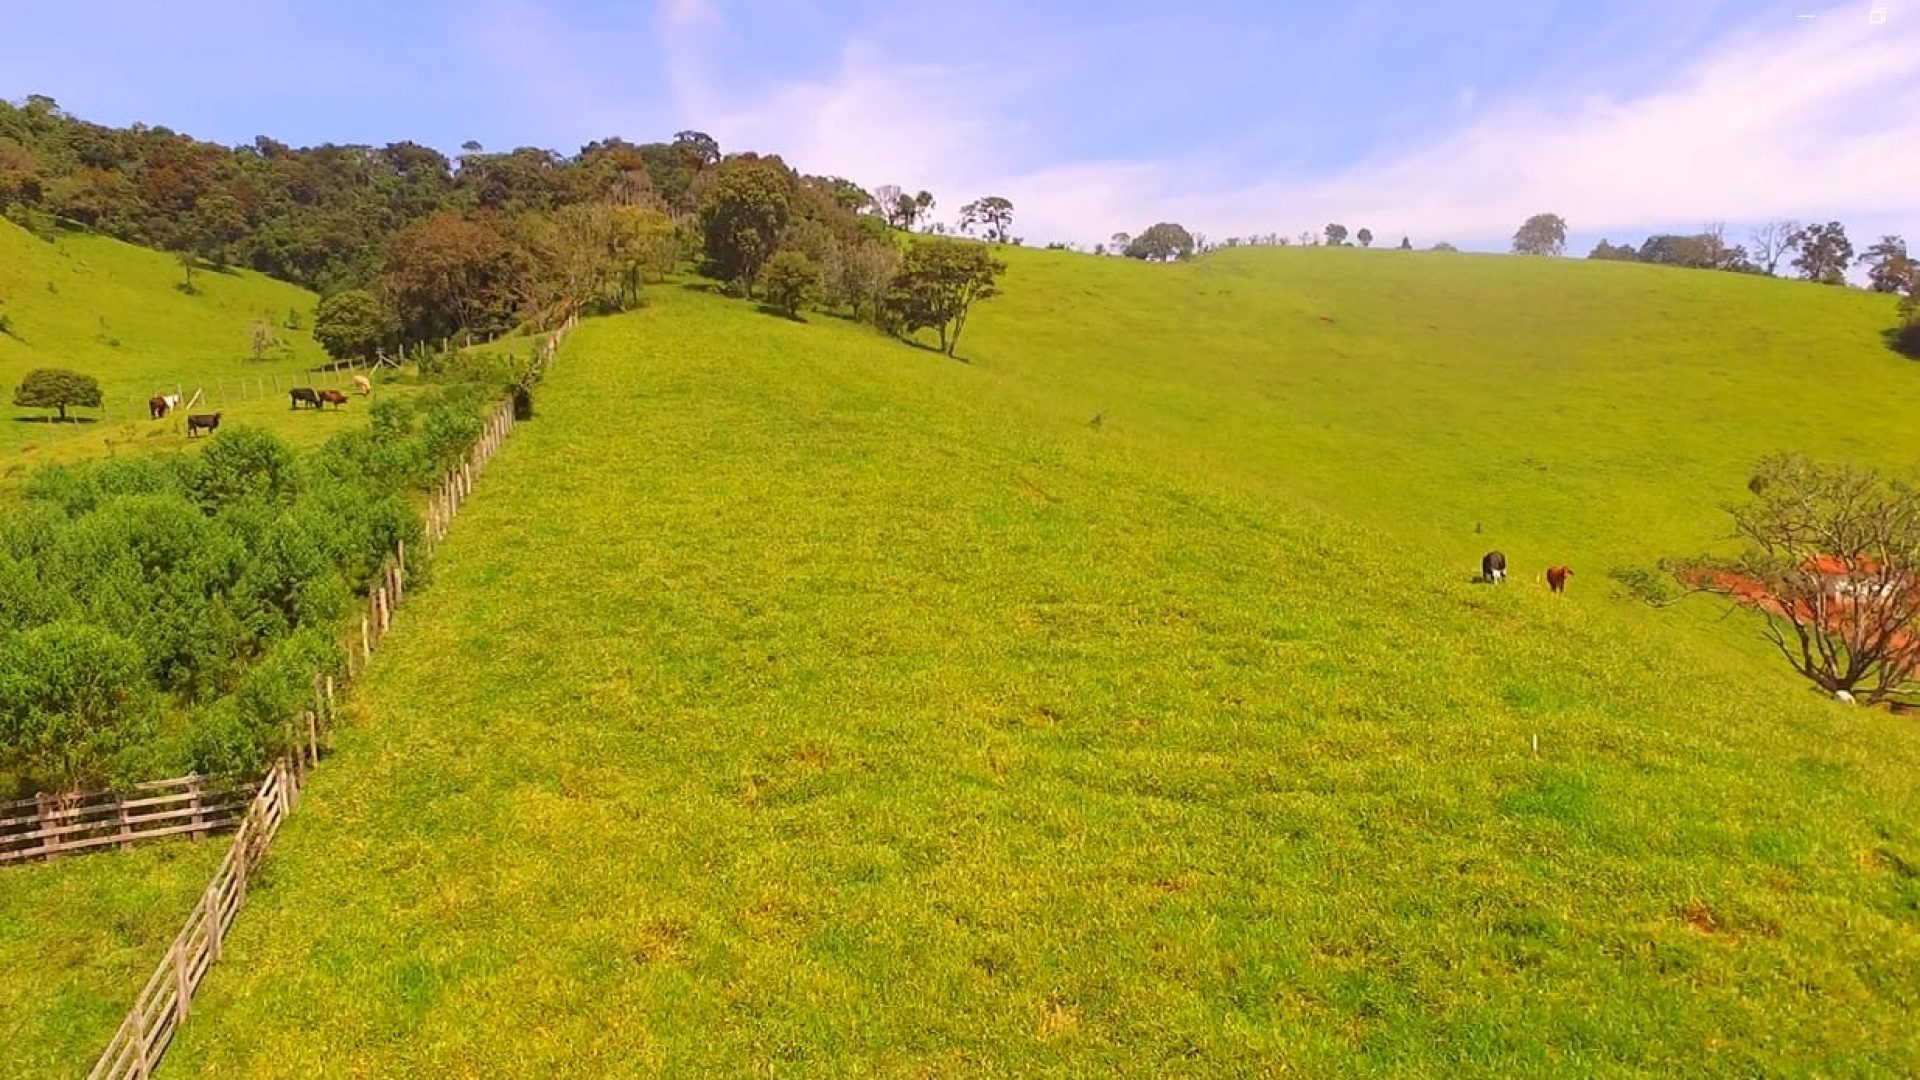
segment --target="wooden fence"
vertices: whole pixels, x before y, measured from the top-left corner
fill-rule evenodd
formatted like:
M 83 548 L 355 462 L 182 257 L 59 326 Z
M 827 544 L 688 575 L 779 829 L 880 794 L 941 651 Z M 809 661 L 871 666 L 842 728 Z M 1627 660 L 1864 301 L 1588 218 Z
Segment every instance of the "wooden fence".
M 95 792 L 66 796 L 45 795 L 0 804 L 0 864 L 39 859 L 107 847 L 130 847 L 137 841 L 184 835 L 196 838 L 235 826 L 245 794 L 197 774 L 171 779 L 138 784 L 126 792 Z
M 297 804 L 308 773 L 319 762 L 335 724 L 333 679 L 316 677 L 316 706 L 288 725 L 287 754 L 274 763 L 241 814 L 231 848 L 183 927 L 90 1073 L 89 1080 L 147 1079 L 191 1009 L 192 997 L 211 966 L 220 958 L 223 939 L 245 901 L 248 878 L 258 868 L 282 822 Z M 492 458 L 514 425 L 514 402 L 511 396 L 488 415 L 480 438 L 436 490 L 428 506 L 426 536 L 436 544 L 472 489 L 473 479 Z M 349 648 L 350 669 L 362 670 L 390 626 L 393 610 L 404 601 L 407 583 L 405 546 L 401 544 L 383 564 L 377 582 L 369 588 L 367 609 L 361 620 L 356 650 Z M 545 338 L 536 356 L 538 368 L 549 361 L 578 320 L 571 318 Z

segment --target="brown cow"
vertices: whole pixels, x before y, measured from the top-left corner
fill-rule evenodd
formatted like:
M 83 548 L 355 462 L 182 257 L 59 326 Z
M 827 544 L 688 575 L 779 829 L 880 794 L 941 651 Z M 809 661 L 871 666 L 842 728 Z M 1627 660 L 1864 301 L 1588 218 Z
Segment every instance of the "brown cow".
M 161 396 L 154 396 L 149 399 L 150 418 L 156 420 L 164 418 L 167 414 L 170 407 L 167 397 Z
M 1546 570 L 1546 578 L 1552 592 L 1563 594 L 1567 578 L 1573 574 L 1572 570 L 1565 566 L 1556 566 Z
M 331 404 L 337 408 L 347 402 L 347 396 L 338 389 L 327 389 L 319 391 L 319 400 L 324 403 Z
M 200 431 L 211 432 L 219 427 L 222 413 L 217 412 L 210 414 L 190 414 L 187 418 L 187 433 L 190 438 Z

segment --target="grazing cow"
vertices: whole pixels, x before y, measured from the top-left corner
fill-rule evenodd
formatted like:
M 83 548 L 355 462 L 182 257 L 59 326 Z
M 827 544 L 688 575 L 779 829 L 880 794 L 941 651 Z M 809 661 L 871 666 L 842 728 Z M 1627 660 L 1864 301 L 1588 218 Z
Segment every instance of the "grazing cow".
M 165 396 L 154 396 L 149 399 L 150 419 L 157 420 L 164 418 L 170 409 L 170 404 Z
M 304 403 L 317 410 L 321 407 L 321 401 L 317 391 L 312 388 L 303 387 L 290 389 L 290 408 L 298 409 Z
M 165 403 L 168 410 L 170 411 L 180 406 L 180 394 L 174 394 L 164 395 L 162 399 Z
M 1482 579 L 1489 583 L 1502 583 L 1506 579 L 1507 563 L 1504 554 L 1497 550 L 1489 552 L 1483 556 L 1482 565 Z
M 1552 592 L 1557 593 L 1563 593 L 1567 579 L 1574 572 L 1566 566 L 1555 566 L 1547 570 L 1546 578 Z
M 338 407 L 344 405 L 347 401 L 346 395 L 338 389 L 326 389 L 319 392 L 320 401 Z
M 362 375 L 353 375 L 352 382 L 356 391 L 362 396 L 370 396 L 371 390 L 371 382 L 369 378 Z
M 187 433 L 190 438 L 202 431 L 211 432 L 219 426 L 222 414 L 217 412 L 210 414 L 190 414 L 187 418 Z

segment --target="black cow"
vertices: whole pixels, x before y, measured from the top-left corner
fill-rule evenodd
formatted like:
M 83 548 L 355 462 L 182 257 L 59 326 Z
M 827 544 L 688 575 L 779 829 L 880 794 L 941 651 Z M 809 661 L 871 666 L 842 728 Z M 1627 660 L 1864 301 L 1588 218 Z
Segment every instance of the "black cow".
M 190 414 L 187 418 L 187 433 L 190 438 L 201 431 L 210 432 L 218 428 L 222 413 L 217 412 L 210 414 Z
M 1482 579 L 1489 583 L 1503 583 L 1506 577 L 1507 563 L 1505 556 L 1498 550 L 1488 552 L 1483 556 L 1482 565 Z
M 315 389 L 308 387 L 290 389 L 290 408 L 298 409 L 304 403 L 317 410 L 321 408 L 321 400 L 319 394 Z

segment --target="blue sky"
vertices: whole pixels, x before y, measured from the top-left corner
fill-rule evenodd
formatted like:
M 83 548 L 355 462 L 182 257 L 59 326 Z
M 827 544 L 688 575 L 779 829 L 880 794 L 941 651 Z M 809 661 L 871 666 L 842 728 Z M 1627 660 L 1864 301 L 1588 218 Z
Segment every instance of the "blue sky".
M 145 121 L 231 144 L 265 133 L 291 143 L 421 141 L 452 151 L 471 138 L 494 150 L 534 144 L 567 151 L 613 133 L 642 141 L 700 127 L 731 148 L 778 151 L 802 169 L 934 191 L 943 217 L 979 194 L 1006 194 L 1017 204 L 1016 234 L 1089 243 L 1168 218 L 1216 236 L 1368 225 L 1385 239 L 1496 248 L 1527 213 L 1551 209 L 1568 217 L 1579 253 L 1603 233 L 1619 240 L 1725 220 L 1737 238 L 1749 223 L 1777 217 L 1842 219 L 1860 244 L 1883 231 L 1920 239 L 1920 0 L 1526 2 L 1281 4 L 1236 0 L 916 3 L 861 0 L 332 0 L 328 2 L 93 0 L 65 5 L 4 0 L 0 96 L 47 93 L 78 114 L 110 123 Z

